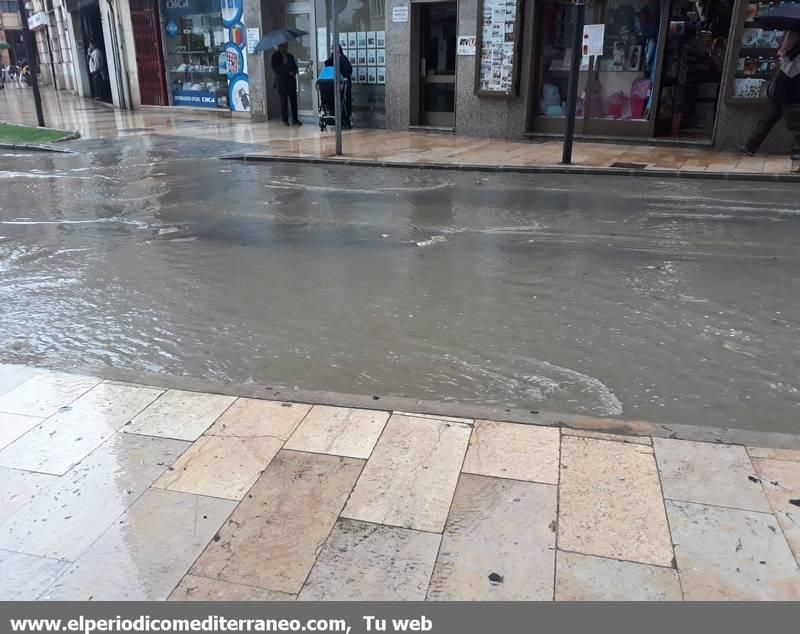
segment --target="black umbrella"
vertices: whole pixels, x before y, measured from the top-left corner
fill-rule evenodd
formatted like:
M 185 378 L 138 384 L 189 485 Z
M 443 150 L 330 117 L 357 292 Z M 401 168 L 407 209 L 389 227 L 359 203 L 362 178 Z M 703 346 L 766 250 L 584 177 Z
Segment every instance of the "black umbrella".
M 753 21 L 760 27 L 765 29 L 784 30 L 800 30 L 800 4 L 787 4 L 772 9 L 763 15 L 756 16 Z
M 256 46 L 253 52 L 257 53 L 269 51 L 281 44 L 287 43 L 295 39 L 308 35 L 308 33 L 297 29 L 290 28 L 276 30 L 271 32 L 260 40 Z

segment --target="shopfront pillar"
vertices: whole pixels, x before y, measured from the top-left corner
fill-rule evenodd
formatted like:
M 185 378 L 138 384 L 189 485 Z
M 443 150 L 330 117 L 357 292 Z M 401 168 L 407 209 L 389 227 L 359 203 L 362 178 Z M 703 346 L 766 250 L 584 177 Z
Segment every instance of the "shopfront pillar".
M 267 120 L 267 81 L 265 67 L 265 54 L 249 54 L 248 59 L 248 68 L 250 99 L 251 106 L 250 110 L 251 120 L 259 122 Z M 244 0 L 243 20 L 249 29 L 257 29 L 259 37 L 264 36 L 262 13 L 262 0 Z

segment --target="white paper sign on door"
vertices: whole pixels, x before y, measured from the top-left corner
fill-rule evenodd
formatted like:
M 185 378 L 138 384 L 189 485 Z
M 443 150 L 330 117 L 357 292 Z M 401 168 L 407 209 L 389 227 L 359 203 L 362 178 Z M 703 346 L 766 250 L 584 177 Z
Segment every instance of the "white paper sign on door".
M 409 21 L 409 6 L 407 5 L 393 7 L 392 14 L 392 23 L 404 23 Z
M 603 56 L 603 48 L 605 24 L 592 24 L 590 25 L 584 25 L 582 52 L 584 56 Z

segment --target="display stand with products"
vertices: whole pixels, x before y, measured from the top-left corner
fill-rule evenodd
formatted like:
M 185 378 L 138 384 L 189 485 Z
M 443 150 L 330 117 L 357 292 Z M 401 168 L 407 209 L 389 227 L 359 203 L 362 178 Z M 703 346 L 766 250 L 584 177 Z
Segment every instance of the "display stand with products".
M 745 3 L 739 16 L 734 43 L 738 49 L 735 72 L 731 73 L 730 80 L 727 89 L 727 102 L 736 104 L 749 103 L 759 105 L 767 102 L 767 87 L 770 79 L 775 73 L 779 63 L 778 52 L 783 32 L 758 28 L 752 20 L 759 15 L 763 15 L 771 9 L 786 3 L 778 1 L 771 2 Z
M 493 96 L 506 97 L 517 96 L 519 89 L 519 48 L 521 39 L 522 17 L 522 0 L 481 0 L 478 9 L 475 92 L 481 96 Z
M 188 14 L 176 18 L 177 24 L 168 28 L 165 41 L 168 69 L 168 81 L 172 94 L 173 105 L 212 108 L 228 109 L 228 75 L 231 65 L 242 66 L 242 55 L 238 48 L 230 53 L 225 49 L 225 31 L 220 14 Z

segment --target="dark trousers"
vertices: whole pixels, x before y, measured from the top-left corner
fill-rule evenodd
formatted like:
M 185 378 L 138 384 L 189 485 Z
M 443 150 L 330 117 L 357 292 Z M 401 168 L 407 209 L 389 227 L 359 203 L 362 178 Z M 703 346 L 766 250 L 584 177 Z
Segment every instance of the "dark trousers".
M 291 106 L 292 118 L 293 122 L 298 120 L 297 90 L 291 88 L 287 91 L 279 91 L 279 96 L 281 111 L 281 115 L 283 122 L 288 123 L 289 121 L 289 105 Z
M 783 106 L 783 113 L 785 124 L 788 131 L 793 135 L 792 156 L 800 156 L 800 103 Z
M 768 109 L 761 120 L 759 120 L 753 132 L 745 143 L 745 147 L 749 152 L 756 153 L 775 125 L 781 120 L 783 113 L 783 107 L 778 103 L 770 101 Z
M 105 94 L 103 77 L 101 72 L 95 72 L 91 74 L 91 80 L 93 96 L 96 99 L 100 99 L 105 98 Z

